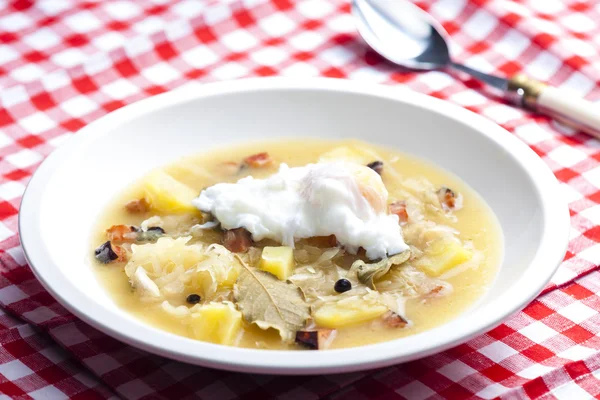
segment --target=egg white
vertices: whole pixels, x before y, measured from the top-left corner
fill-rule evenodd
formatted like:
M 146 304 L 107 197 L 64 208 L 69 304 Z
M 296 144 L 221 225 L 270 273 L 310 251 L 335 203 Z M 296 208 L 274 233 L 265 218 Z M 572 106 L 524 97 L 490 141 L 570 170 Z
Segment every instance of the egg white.
M 272 239 L 292 248 L 296 240 L 313 237 L 335 235 L 338 242 L 353 254 L 361 247 L 365 249 L 368 259 L 375 259 L 398 253 L 409 248 L 403 239 L 397 216 L 387 214 L 388 193 L 379 175 L 368 167 L 347 162 L 312 163 L 302 167 L 289 168 L 286 164 L 281 164 L 279 171 L 266 179 L 243 178 L 236 183 L 220 183 L 203 190 L 198 198 L 193 200 L 193 205 L 202 211 L 210 213 L 219 221 L 224 229 L 246 228 L 255 240 Z

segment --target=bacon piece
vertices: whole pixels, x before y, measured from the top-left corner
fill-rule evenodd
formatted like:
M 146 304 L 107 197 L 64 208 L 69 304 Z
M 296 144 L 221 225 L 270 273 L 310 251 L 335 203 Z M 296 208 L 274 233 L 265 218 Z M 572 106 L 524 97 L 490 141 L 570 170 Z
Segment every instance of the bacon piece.
M 438 296 L 444 291 L 445 287 L 440 285 L 441 286 L 437 286 L 430 291 L 427 295 L 433 297 Z
M 386 326 L 392 328 L 404 328 L 408 323 L 408 321 L 398 314 L 392 311 L 389 311 L 383 315 L 383 321 Z
M 223 244 L 226 248 L 232 252 L 237 253 L 245 252 L 253 243 L 250 232 L 249 232 L 244 228 L 238 228 L 234 229 L 225 231 L 223 239 Z
M 462 197 L 460 194 L 456 194 L 452 189 L 442 186 L 437 192 L 438 197 L 441 205 L 443 209 L 447 211 L 450 210 L 457 210 L 462 208 Z
M 366 258 L 366 251 L 363 247 L 359 247 L 356 254 L 359 258 L 365 260 Z
M 148 201 L 144 198 L 140 198 L 142 199 L 132 200 L 125 204 L 125 208 L 128 212 L 136 214 L 137 213 L 144 213 L 150 210 L 150 205 Z
M 128 253 L 127 252 L 123 247 L 116 245 L 112 245 L 113 250 L 114 252 L 117 256 L 116 262 L 126 262 L 128 257 Z
M 395 201 L 389 205 L 389 213 L 397 215 L 399 218 L 400 223 L 406 223 L 408 220 L 408 214 L 406 208 L 406 202 L 404 201 Z
M 254 168 L 258 168 L 270 166 L 274 161 L 267 152 L 260 153 L 249 156 L 244 159 L 244 163 L 250 167 Z
M 239 173 L 242 168 L 243 168 L 244 164 L 241 165 L 237 163 L 232 161 L 227 161 L 229 162 L 224 162 L 220 164 L 220 170 L 226 174 L 229 175 L 235 175 Z
M 129 242 L 131 243 L 136 241 L 138 233 L 136 228 L 132 226 L 124 225 L 113 225 L 106 231 L 108 240 L 118 242 Z
M 337 245 L 337 240 L 335 235 L 331 235 L 327 236 L 318 236 L 312 237 L 307 239 L 307 244 L 311 245 L 312 246 L 329 248 L 327 247 L 336 247 Z
M 317 329 L 319 330 L 307 331 L 297 331 L 296 334 L 295 341 L 300 344 L 312 350 L 320 350 L 326 348 L 326 343 L 334 331 L 335 330 L 329 329 Z

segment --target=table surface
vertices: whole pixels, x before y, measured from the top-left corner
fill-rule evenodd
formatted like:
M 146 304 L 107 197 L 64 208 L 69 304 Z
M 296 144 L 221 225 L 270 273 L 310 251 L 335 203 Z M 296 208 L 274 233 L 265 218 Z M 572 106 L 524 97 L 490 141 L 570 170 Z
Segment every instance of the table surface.
M 477 81 L 436 71 L 418 74 L 399 70 L 369 50 L 355 31 L 347 0 L 200 0 L 80 1 L 68 0 L 0 1 L 0 393 L 6 398 L 239 398 L 272 397 L 306 399 L 327 398 L 540 398 L 576 399 L 600 396 L 600 275 L 597 269 L 600 253 L 600 142 L 556 124 L 544 117 L 511 107 L 500 99 L 485 94 Z M 548 164 L 562 185 L 560 192 L 545 195 L 563 196 L 569 204 L 572 230 L 567 255 L 551 283 L 536 300 L 497 328 L 451 350 L 413 362 L 372 371 L 326 376 L 287 377 L 231 373 L 186 365 L 139 351 L 104 335 L 70 315 L 40 285 L 25 262 L 16 231 L 20 199 L 29 178 L 44 157 L 88 123 L 124 105 L 190 83 L 275 75 L 294 77 L 324 76 L 400 86 L 450 101 L 495 121 L 526 143 Z M 439 20 L 450 35 L 455 59 L 482 71 L 508 75 L 521 71 L 594 100 L 600 95 L 600 5 L 594 1 L 528 0 L 441 0 L 416 3 Z

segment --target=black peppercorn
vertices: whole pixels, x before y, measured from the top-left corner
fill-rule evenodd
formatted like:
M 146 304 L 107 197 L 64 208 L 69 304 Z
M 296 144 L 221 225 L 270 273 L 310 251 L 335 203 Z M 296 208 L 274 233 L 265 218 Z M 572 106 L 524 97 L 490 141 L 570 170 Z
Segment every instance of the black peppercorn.
M 197 294 L 191 294 L 187 296 L 186 301 L 187 303 L 192 304 L 196 304 L 200 302 L 201 300 L 201 296 Z
M 335 283 L 334 287 L 334 290 L 339 293 L 343 293 L 348 291 L 352 289 L 352 285 L 350 281 L 346 279 L 340 279 Z

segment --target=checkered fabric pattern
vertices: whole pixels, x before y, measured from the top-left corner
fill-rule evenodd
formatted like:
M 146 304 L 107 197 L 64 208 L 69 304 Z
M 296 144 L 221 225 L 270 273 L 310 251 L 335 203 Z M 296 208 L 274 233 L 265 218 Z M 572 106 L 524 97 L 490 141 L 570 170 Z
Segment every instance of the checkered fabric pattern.
M 118 397 L 129 398 L 293 398 L 297 399 L 338 398 L 545 398 L 572 399 L 600 397 L 600 246 L 600 142 L 545 118 L 507 105 L 503 100 L 483 94 L 481 84 L 465 76 L 454 77 L 442 72 L 413 73 L 399 70 L 369 50 L 356 33 L 346 0 L 142 0 L 138 1 L 0 0 L 0 308 L 0 392 L 5 398 Z M 186 365 L 142 352 L 104 335 L 68 313 L 40 285 L 25 262 L 17 233 L 17 216 L 20 199 L 29 178 L 44 157 L 89 122 L 125 105 L 188 83 L 273 75 L 296 77 L 324 76 L 406 87 L 455 103 L 497 122 L 530 146 L 550 167 L 561 183 L 561 192 L 545 194 L 564 197 L 570 206 L 572 231 L 566 258 L 542 295 L 523 310 L 493 330 L 451 350 L 410 363 L 377 370 L 342 375 L 294 377 L 237 374 Z M 455 58 L 483 71 L 507 75 L 521 71 L 594 100 L 600 98 L 600 5 L 594 1 L 550 0 L 431 0 L 416 3 L 440 21 L 451 36 Z

